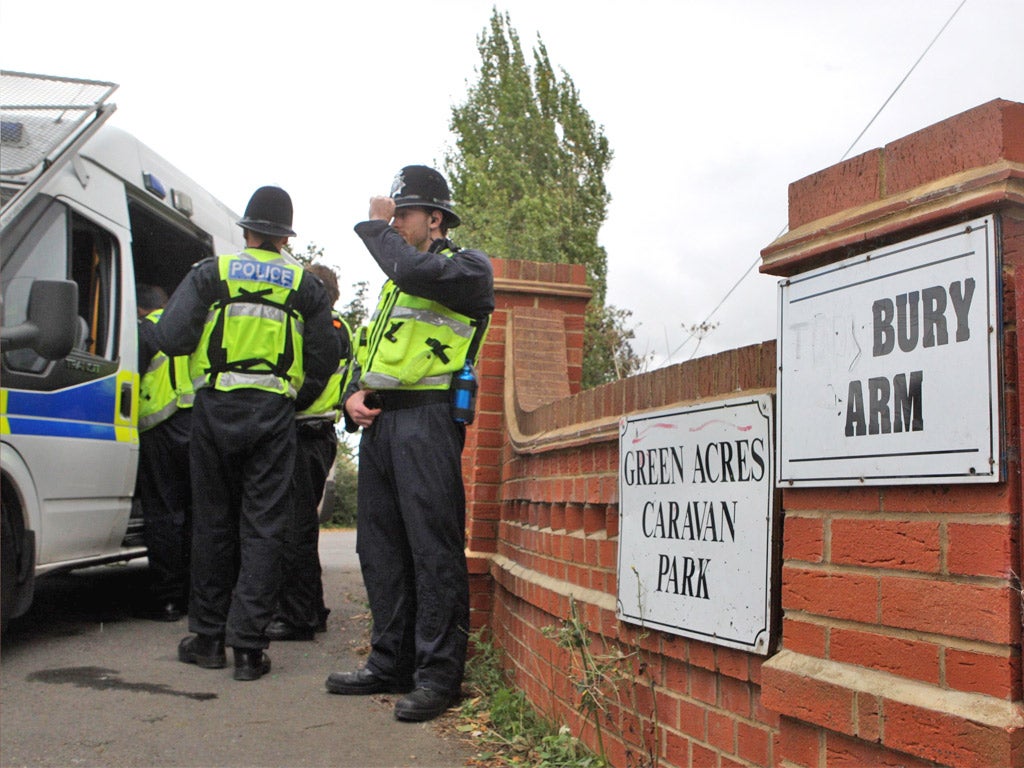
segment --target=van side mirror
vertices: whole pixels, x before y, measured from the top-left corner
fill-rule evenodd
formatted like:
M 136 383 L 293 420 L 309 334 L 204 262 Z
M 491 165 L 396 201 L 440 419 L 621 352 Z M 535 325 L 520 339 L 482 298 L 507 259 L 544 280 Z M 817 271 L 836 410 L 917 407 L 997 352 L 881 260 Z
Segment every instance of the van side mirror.
M 0 328 L 0 351 L 5 352 L 28 347 L 45 359 L 56 360 L 66 357 L 71 351 L 75 341 L 77 325 L 78 286 L 75 282 L 66 280 L 34 280 L 30 290 L 26 320 L 18 326 Z

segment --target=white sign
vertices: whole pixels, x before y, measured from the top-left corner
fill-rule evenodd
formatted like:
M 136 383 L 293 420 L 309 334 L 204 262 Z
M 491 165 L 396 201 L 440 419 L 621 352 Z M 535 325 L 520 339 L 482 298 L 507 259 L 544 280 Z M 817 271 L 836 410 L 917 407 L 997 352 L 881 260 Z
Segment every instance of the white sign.
M 780 282 L 778 351 L 779 447 L 779 485 L 786 486 L 860 485 L 995 482 L 1000 479 L 998 340 L 1000 324 L 997 301 L 1000 279 L 997 266 L 993 217 L 985 217 L 874 251 Z
M 683 409 L 627 417 L 620 420 L 619 481 L 620 526 L 617 615 L 622 620 L 721 645 L 767 655 L 771 638 L 772 540 L 775 489 L 774 476 L 772 399 L 767 396 L 716 402 Z

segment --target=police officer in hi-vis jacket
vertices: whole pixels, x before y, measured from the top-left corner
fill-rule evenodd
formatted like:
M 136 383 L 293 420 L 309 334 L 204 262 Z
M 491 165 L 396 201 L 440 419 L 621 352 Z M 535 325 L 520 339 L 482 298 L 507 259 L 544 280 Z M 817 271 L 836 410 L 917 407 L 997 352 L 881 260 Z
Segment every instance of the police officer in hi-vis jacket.
M 387 692 L 408 693 L 394 705 L 399 720 L 425 721 L 436 717 L 457 700 L 463 677 L 468 634 L 468 579 L 465 552 L 465 497 L 460 460 L 471 409 L 453 407 L 454 383 L 470 377 L 494 305 L 493 270 L 489 258 L 480 251 L 458 249 L 447 237 L 448 229 L 459 225 L 446 180 L 434 168 L 408 165 L 395 177 L 390 196 L 371 198 L 369 218 L 354 228 L 387 278 L 369 326 L 360 332 L 356 347 L 356 368 L 343 407 L 348 431 L 362 428 L 359 450 L 357 548 L 373 619 L 372 649 L 365 666 L 353 672 L 331 673 L 325 684 L 330 693 L 354 695 Z
M 156 328 L 161 349 L 171 356 L 191 353 L 190 368 L 195 391 L 190 460 L 193 497 L 193 535 L 189 629 L 196 634 L 183 639 L 177 648 L 180 661 L 215 669 L 226 666 L 225 645 L 234 648 L 234 678 L 255 681 L 270 670 L 265 629 L 274 617 L 281 580 L 281 553 L 291 516 L 290 488 L 296 447 L 295 414 L 312 404 L 337 366 L 340 351 L 331 320 L 331 307 L 324 285 L 281 251 L 293 232 L 291 197 L 279 187 L 262 187 L 254 193 L 240 222 L 247 246 L 242 252 L 203 260 L 194 266 L 172 296 Z
M 177 622 L 187 611 L 189 592 L 189 564 L 191 541 L 191 491 L 189 467 L 189 446 L 191 431 L 191 412 L 194 396 L 187 356 L 171 358 L 158 349 L 155 329 L 168 298 L 163 287 L 141 283 L 135 287 L 139 319 L 138 326 L 140 386 L 139 405 L 139 455 L 137 494 L 142 508 L 150 578 L 150 603 L 145 612 L 150 619 Z
M 332 322 L 339 341 L 341 357 L 324 390 L 310 406 L 296 414 L 296 435 L 297 447 L 292 485 L 293 515 L 283 559 L 284 580 L 276 617 L 265 630 L 270 641 L 311 641 L 317 631 L 326 631 L 329 609 L 325 606 L 319 548 L 319 508 L 329 473 L 337 455 L 338 437 L 335 428 L 340 416 L 341 400 L 347 387 L 352 357 L 352 335 L 348 323 L 337 311 L 332 311 Z M 340 297 L 337 276 L 331 268 L 323 264 L 315 263 L 305 269 L 323 281 L 333 306 Z

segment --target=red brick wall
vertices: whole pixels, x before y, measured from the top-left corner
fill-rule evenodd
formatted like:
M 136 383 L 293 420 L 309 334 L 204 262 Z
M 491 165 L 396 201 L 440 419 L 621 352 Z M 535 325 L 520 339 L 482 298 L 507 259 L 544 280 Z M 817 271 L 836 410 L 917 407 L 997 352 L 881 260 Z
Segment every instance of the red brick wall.
M 776 718 L 760 705 L 759 684 L 761 657 L 619 623 L 615 616 L 618 515 L 617 497 L 618 419 L 622 413 L 666 407 L 680 400 L 732 395 L 738 387 L 763 391 L 774 384 L 775 346 L 770 342 L 617 382 L 542 406 L 507 427 L 509 438 L 504 450 L 501 513 L 497 551 L 489 563 L 494 585 L 494 610 L 489 623 L 506 652 L 517 684 L 553 719 L 584 731 L 591 746 L 597 746 L 596 731 L 581 719 L 572 679 L 579 673 L 578 662 L 548 635 L 571 615 L 571 599 L 590 630 L 594 653 L 640 653 L 618 668 L 624 679 L 604 692 L 609 714 L 602 719 L 602 742 L 614 765 L 639 765 L 653 750 L 662 765 L 716 764 L 771 765 Z M 539 319 L 532 313 L 513 314 L 512 324 L 534 327 Z M 548 425 L 523 436 L 524 423 Z M 513 349 L 505 354 L 518 369 L 521 358 Z
M 765 657 L 617 622 L 615 613 L 618 524 L 618 420 L 623 414 L 775 390 L 775 343 L 742 348 L 580 392 L 583 315 L 588 296 L 582 268 L 496 260 L 498 307 L 483 355 L 479 419 L 470 430 L 465 465 L 474 627 L 489 626 L 514 678 L 540 710 L 606 751 L 615 766 L 650 764 L 652 754 L 660 766 L 1024 766 L 1021 649 L 1021 406 L 1017 381 L 1023 354 L 1017 336 L 1017 309 L 1024 286 L 1024 105 L 997 100 L 800 181 L 790 188 L 791 231 L 764 249 L 764 271 L 787 276 L 933 228 L 991 212 L 1000 216 L 1003 282 L 1003 405 L 1007 476 L 1000 484 L 795 489 L 782 492 L 781 641 L 775 654 Z M 582 716 L 574 683 L 579 657 L 559 646 L 554 635 L 576 607 L 594 654 L 626 653 L 602 699 L 608 707 L 597 728 Z
M 988 213 L 999 215 L 1003 287 L 1003 431 L 1006 439 L 1007 481 L 998 484 L 802 489 L 784 490 L 783 650 L 764 665 L 763 704 L 781 715 L 779 759 L 792 766 L 930 761 L 943 765 L 1014 766 L 1024 765 L 1024 734 L 1022 730 L 1020 474 L 1021 414 L 1018 384 L 1021 353 L 1017 332 L 1017 304 L 1024 253 L 1024 105 L 996 100 L 792 184 L 790 188 L 790 232 L 764 250 L 766 272 L 787 276 L 905 237 Z
M 542 381 L 524 382 L 521 386 L 530 386 L 533 397 L 550 401 L 579 391 L 582 374 L 582 344 L 584 315 L 591 292 L 585 285 L 585 269 L 582 265 L 548 264 L 507 260 L 494 260 L 496 307 L 479 359 L 477 415 L 473 426 L 468 429 L 463 466 L 469 513 L 467 523 L 467 543 L 469 550 L 479 553 L 496 552 L 502 477 L 502 453 L 505 445 L 504 412 L 505 352 L 510 314 L 517 310 L 558 318 L 561 322 L 557 341 L 561 343 L 561 357 L 554 359 L 537 350 L 541 345 L 547 351 L 552 343 L 550 332 L 538 340 L 537 347 L 527 351 L 530 363 L 557 365 L 561 376 L 557 382 Z M 474 604 L 489 606 L 487 589 L 474 584 L 477 591 L 473 597 Z M 471 562 L 471 568 L 486 570 L 486 563 Z

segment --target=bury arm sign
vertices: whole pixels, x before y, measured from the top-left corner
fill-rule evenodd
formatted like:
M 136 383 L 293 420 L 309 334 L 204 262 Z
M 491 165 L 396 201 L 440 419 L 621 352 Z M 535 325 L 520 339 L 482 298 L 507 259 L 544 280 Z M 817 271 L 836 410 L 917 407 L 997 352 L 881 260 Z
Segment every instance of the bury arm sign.
M 686 408 L 633 415 L 620 420 L 619 482 L 620 536 L 618 570 L 617 616 L 622 620 L 721 645 L 767 655 L 772 635 L 771 614 L 774 501 L 773 399 L 768 394 L 748 398 L 713 402 Z
M 778 361 L 779 485 L 784 486 L 864 485 L 993 482 L 1000 480 L 999 273 L 995 232 L 998 221 L 992 215 L 940 230 L 839 262 L 780 282 Z

